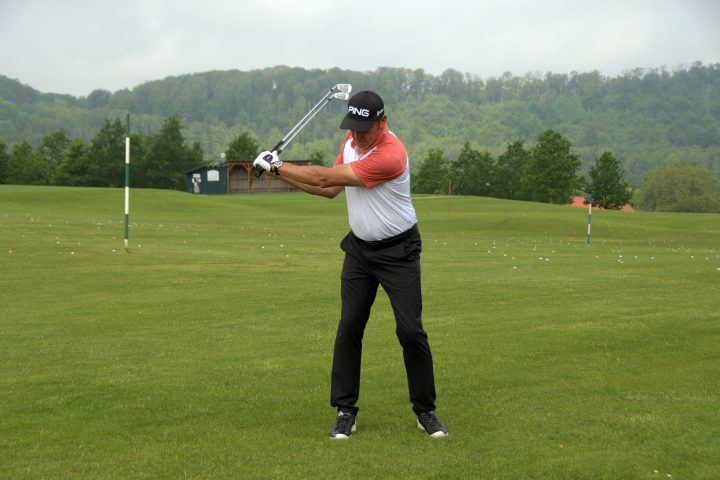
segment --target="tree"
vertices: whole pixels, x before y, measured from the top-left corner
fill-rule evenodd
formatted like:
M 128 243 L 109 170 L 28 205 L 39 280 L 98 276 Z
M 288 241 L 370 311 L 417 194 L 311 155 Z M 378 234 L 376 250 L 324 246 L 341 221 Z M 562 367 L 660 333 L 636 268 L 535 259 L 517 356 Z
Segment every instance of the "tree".
M 13 146 L 7 166 L 7 183 L 12 184 L 38 185 L 43 183 L 43 171 L 40 157 L 29 142 L 24 141 L 14 145 Z
M 124 182 L 125 144 L 126 130 L 119 118 L 112 122 L 105 120 L 104 126 L 92 139 L 88 154 L 87 163 L 83 183 L 87 185 L 106 187 L 122 187 Z
M 575 189 L 579 183 L 579 179 L 576 173 L 581 164 L 579 156 L 570 153 L 571 143 L 557 132 L 549 130 L 540 135 L 537 145 L 532 148 L 529 159 L 525 166 L 521 179 L 521 187 L 523 199 L 540 202 L 563 204 L 570 201 Z
M 431 87 L 432 77 L 426 74 L 423 69 L 417 69 L 410 74 L 410 84 L 408 89 L 414 93 L 418 104 L 421 101 L 424 95 Z
M 200 165 L 203 161 L 203 156 L 204 156 L 202 147 L 199 142 L 195 141 L 187 150 L 187 157 L 184 161 L 181 172 L 184 179 L 184 172 L 196 166 Z M 184 183 L 183 183 L 181 188 L 184 188 Z
M 640 210 L 686 212 L 720 212 L 720 191 L 718 185 L 718 178 L 705 166 L 683 162 L 678 162 L 659 168 L 647 175 L 641 184 L 636 195 L 636 207 Z
M 525 149 L 522 140 L 507 144 L 507 150 L 499 156 L 494 169 L 493 194 L 495 197 L 508 199 L 521 199 L 521 178 L 524 167 L 529 157 L 529 152 Z
M 310 165 L 314 165 L 325 166 L 324 159 L 324 155 L 322 152 L 318 151 L 313 151 L 310 155 L 309 159 L 309 163 Z
M 185 179 L 184 172 L 202 162 L 202 152 L 199 144 L 195 143 L 191 148 L 185 146 L 181 131 L 182 125 L 179 116 L 170 116 L 165 121 L 159 133 L 150 139 L 148 148 L 135 169 L 136 173 L 133 177 L 135 185 L 141 187 L 179 189 L 185 189 Z
M 88 151 L 88 146 L 81 138 L 71 141 L 63 158 L 56 172 L 55 185 L 88 186 L 93 184 L 93 180 L 90 175 L 90 161 Z
M 113 94 L 109 91 L 101 89 L 96 89 L 88 95 L 87 99 L 87 103 L 90 108 L 101 108 L 107 106 Z
M 7 170 L 10 157 L 7 151 L 7 147 L 4 142 L 0 141 L 0 184 L 7 183 L 6 178 L 7 180 Z
M 40 152 L 43 171 L 43 183 L 48 184 L 55 184 L 57 172 L 59 167 L 62 163 L 70 142 L 64 130 L 60 130 L 45 136 L 40 147 Z
M 255 159 L 259 153 L 259 145 L 256 139 L 247 132 L 244 132 L 231 141 L 226 151 L 226 158 L 231 161 L 251 161 Z
M 489 195 L 491 192 L 492 172 L 493 166 L 490 154 L 472 149 L 468 141 L 463 147 L 457 160 L 450 165 L 450 176 L 452 180 L 453 189 L 453 193 L 464 195 Z
M 624 172 L 621 167 L 619 161 L 615 158 L 611 152 L 605 151 L 596 161 L 589 173 L 590 179 L 588 183 L 588 193 L 593 195 L 593 203 L 607 209 L 620 209 L 632 199 L 632 191 L 628 188 L 628 184 L 623 179 Z
M 413 192 L 420 193 L 447 193 L 447 189 L 450 172 L 450 164 L 443 151 L 436 149 L 431 149 L 421 165 L 418 172 L 412 182 L 412 186 Z

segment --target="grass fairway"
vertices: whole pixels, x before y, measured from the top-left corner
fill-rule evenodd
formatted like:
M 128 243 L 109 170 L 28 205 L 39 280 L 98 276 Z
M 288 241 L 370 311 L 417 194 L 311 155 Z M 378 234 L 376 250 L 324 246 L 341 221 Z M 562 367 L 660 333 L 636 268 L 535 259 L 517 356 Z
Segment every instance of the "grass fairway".
M 328 402 L 331 355 L 339 309 L 340 240 L 347 230 L 344 199 L 331 201 L 302 194 L 263 194 L 208 197 L 168 191 L 134 190 L 131 197 L 130 254 L 122 251 L 122 190 L 0 186 L 0 479 L 360 478 L 641 479 L 720 478 L 720 215 L 593 212 L 593 244 L 585 246 L 586 209 L 476 198 L 453 198 L 450 216 L 446 197 L 416 197 L 423 242 L 424 321 L 435 359 L 439 414 L 449 427 L 451 437 L 439 441 L 426 438 L 414 424 L 391 309 L 384 293 L 379 294 L 366 334 L 358 431 L 349 442 L 331 442 L 327 437 L 335 415 Z

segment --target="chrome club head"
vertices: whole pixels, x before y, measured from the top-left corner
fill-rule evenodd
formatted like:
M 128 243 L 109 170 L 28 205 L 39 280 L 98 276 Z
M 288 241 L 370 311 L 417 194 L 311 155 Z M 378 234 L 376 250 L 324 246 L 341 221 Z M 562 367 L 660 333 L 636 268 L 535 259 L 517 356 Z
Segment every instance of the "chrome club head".
M 335 86 L 336 89 L 343 93 L 348 94 L 350 93 L 352 89 L 352 85 L 350 84 L 339 84 Z

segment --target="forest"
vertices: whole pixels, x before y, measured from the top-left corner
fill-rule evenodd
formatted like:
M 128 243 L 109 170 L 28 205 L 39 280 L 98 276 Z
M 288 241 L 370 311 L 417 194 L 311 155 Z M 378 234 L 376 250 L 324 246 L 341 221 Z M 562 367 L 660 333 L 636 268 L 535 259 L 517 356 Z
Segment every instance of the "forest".
M 619 160 L 626 181 L 634 188 L 656 168 L 681 161 L 704 166 L 716 174 L 720 171 L 720 64 L 695 63 L 671 68 L 635 69 L 615 77 L 606 77 L 596 71 L 581 73 L 530 72 L 518 77 L 509 71 L 499 77 L 483 78 L 449 69 L 437 76 L 418 70 L 384 67 L 366 73 L 339 69 L 313 70 L 281 66 L 251 71 L 214 71 L 165 78 L 114 92 L 97 89 L 85 97 L 40 92 L 18 81 L 0 75 L 0 143 L 10 149 L 18 143 L 41 146 L 48 136 L 63 133 L 69 141 L 91 141 L 102 129 L 130 113 L 133 132 L 149 138 L 161 131 L 171 116 L 193 152 L 191 160 L 208 163 L 217 162 L 234 138 L 247 132 L 263 149 L 275 144 L 334 83 L 352 83 L 355 91 L 370 89 L 379 92 L 385 100 L 390 127 L 406 143 L 415 173 L 424 160 L 439 150 L 452 161 L 459 158 L 465 145 L 497 158 L 518 140 L 529 148 L 546 131 L 553 130 L 569 141 L 580 160 L 580 172 L 586 175 L 603 152 L 610 152 Z M 338 127 L 344 105 L 333 102 L 307 127 L 284 154 L 285 159 L 319 158 L 328 164 L 335 156 L 343 133 Z

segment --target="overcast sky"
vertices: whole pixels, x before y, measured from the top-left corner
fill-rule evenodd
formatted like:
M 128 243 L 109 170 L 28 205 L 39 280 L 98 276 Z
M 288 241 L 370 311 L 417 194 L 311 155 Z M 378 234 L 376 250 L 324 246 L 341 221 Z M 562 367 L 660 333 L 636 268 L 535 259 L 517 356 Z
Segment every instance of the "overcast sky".
M 0 0 L 0 73 L 42 91 L 86 96 L 97 88 L 114 91 L 169 76 L 213 70 L 251 70 L 279 65 L 325 69 L 333 67 L 368 72 L 380 66 L 420 68 L 435 76 L 449 68 L 487 78 L 509 71 L 518 76 L 531 72 L 565 73 L 598 70 L 604 75 L 615 76 L 634 68 L 675 67 L 697 61 L 720 64 L 720 0 L 371 0 L 347 2 L 336 0 L 132 0 L 104 1 L 78 0 Z

